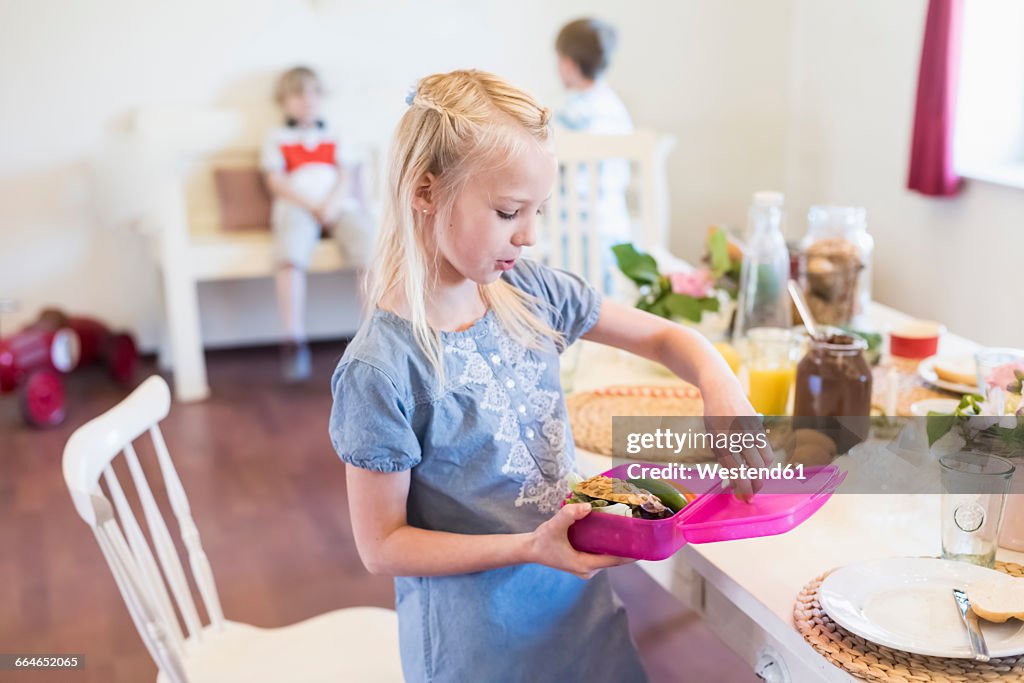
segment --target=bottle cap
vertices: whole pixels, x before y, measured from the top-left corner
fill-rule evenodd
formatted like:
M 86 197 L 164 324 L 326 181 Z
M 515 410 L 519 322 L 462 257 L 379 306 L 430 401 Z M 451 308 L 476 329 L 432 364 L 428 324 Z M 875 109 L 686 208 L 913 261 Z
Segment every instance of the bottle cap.
M 782 207 L 784 203 L 784 194 L 777 191 L 756 191 L 753 196 L 753 204 L 760 206 L 773 206 Z

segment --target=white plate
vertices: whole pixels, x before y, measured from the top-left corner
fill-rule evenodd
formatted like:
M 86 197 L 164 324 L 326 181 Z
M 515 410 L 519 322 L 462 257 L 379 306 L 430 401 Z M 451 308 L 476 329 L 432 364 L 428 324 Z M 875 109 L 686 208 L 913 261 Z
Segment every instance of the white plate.
M 977 393 L 978 389 L 977 385 L 971 384 L 963 384 L 944 380 L 938 377 L 934 369 L 934 363 L 938 356 L 932 356 L 921 361 L 917 368 L 918 375 L 928 383 L 936 387 L 949 391 L 961 394 Z
M 884 646 L 921 655 L 957 658 L 971 658 L 967 631 L 962 622 L 952 594 L 953 587 L 967 589 L 972 583 L 980 581 L 1012 582 L 1019 580 L 997 571 L 966 563 L 930 558 L 888 558 L 845 566 L 833 572 L 821 583 L 818 600 L 826 613 L 840 626 L 866 639 Z M 1024 655 L 1024 622 L 1012 618 L 1002 625 L 979 620 L 992 658 Z
M 922 417 L 928 416 L 929 412 L 936 412 L 946 414 L 952 414 L 958 406 L 961 401 L 951 398 L 934 398 L 932 399 L 925 399 L 915 402 L 910 405 L 910 411 L 913 416 Z

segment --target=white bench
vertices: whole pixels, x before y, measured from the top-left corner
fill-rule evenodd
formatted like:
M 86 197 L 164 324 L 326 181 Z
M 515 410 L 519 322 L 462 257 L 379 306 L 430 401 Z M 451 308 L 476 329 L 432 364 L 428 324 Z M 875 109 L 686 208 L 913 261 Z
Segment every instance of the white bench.
M 148 194 L 145 230 L 153 236 L 154 254 L 162 274 L 165 330 L 160 343 L 160 362 L 163 367 L 173 367 L 175 397 L 181 401 L 202 400 L 209 395 L 199 314 L 198 285 L 203 282 L 268 277 L 274 274 L 272 239 L 269 229 L 250 232 L 228 232 L 222 231 L 214 173 L 217 168 L 257 167 L 258 158 L 257 140 L 245 140 L 245 119 L 241 111 L 207 109 L 186 111 L 150 110 L 137 113 L 133 128 L 137 152 L 145 161 Z M 316 246 L 309 269 L 312 274 L 350 268 L 334 241 L 325 238 Z M 373 198 L 376 179 L 372 154 L 357 163 L 367 196 Z

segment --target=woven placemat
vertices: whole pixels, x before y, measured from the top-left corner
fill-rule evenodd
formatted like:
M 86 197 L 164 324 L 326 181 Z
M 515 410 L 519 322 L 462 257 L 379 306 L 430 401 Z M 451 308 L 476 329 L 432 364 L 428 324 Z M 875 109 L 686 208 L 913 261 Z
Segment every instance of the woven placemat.
M 571 394 L 566 399 L 570 421 L 576 446 L 597 453 L 611 456 L 613 451 L 612 418 L 618 416 L 703 416 L 703 404 L 699 390 L 694 386 L 686 384 L 679 386 L 615 386 Z M 695 459 L 704 460 L 702 456 L 695 454 Z
M 883 365 L 873 369 L 874 378 L 872 394 L 872 406 L 880 409 L 884 412 L 887 400 L 888 382 L 893 381 L 897 382 L 897 397 L 896 416 L 911 416 L 910 406 L 917 401 L 936 398 L 959 398 L 960 394 L 949 392 L 929 384 L 918 374 L 917 368 L 920 361 L 893 357 Z
M 806 585 L 798 596 L 794 609 L 794 618 L 798 631 L 817 651 L 836 666 L 863 680 L 881 683 L 949 683 L 1002 681 L 1024 683 L 1024 655 L 993 660 L 987 663 L 976 662 L 972 660 L 922 656 L 885 647 L 866 640 L 847 631 L 831 620 L 819 603 L 818 594 L 821 583 L 830 572 L 826 572 Z M 1024 565 L 997 561 L 995 569 L 1016 577 L 1024 577 Z

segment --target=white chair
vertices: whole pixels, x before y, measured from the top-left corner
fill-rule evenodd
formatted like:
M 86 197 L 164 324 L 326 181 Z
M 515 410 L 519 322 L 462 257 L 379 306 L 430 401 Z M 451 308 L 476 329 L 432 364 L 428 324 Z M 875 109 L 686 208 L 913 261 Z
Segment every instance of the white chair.
M 666 161 L 674 143 L 674 138 L 645 130 L 623 135 L 596 135 L 558 130 L 553 139 L 560 170 L 560 180 L 549 201 L 546 237 L 540 258 L 550 265 L 561 267 L 580 275 L 597 286 L 606 281 L 603 266 L 609 261 L 603 251 L 607 246 L 599 236 L 601 163 L 629 164 L 629 239 L 642 249 L 658 254 L 667 254 L 669 204 Z
M 73 432 L 63 454 L 63 474 L 77 512 L 93 531 L 142 640 L 159 669 L 157 683 L 260 683 L 401 682 L 397 619 L 393 610 L 371 607 L 342 608 L 283 628 L 266 629 L 224 619 L 210 567 L 183 488 L 157 423 L 169 414 L 170 390 L 163 379 L 155 375 L 146 380 L 123 402 Z M 167 493 L 188 558 L 188 563 L 210 623 L 202 624 L 180 559 L 132 443 L 148 431 Z M 155 556 L 113 470 L 112 462 L 122 451 L 143 512 L 145 525 L 155 548 Z M 180 614 L 187 632 L 183 632 L 175 610 Z

